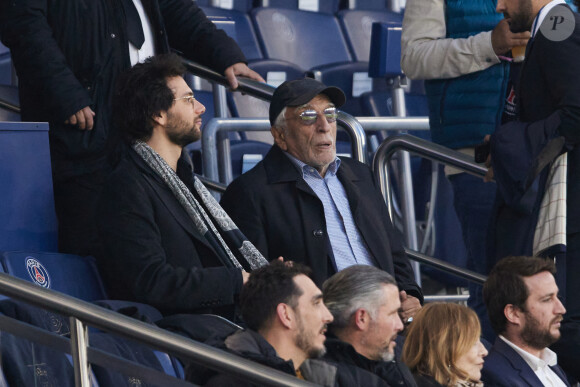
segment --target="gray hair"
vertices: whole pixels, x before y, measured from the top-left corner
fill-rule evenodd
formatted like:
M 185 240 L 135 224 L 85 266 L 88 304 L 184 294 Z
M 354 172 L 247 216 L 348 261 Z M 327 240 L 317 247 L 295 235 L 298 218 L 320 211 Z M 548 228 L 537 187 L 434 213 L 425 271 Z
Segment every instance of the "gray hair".
M 397 286 L 395 279 L 388 273 L 372 266 L 364 265 L 353 265 L 337 273 L 323 283 L 323 299 L 326 306 L 333 315 L 334 320 L 331 326 L 336 329 L 341 329 L 347 327 L 353 314 L 360 308 L 364 309 L 375 319 L 378 308 L 386 302 L 383 296 L 383 285 L 392 285 Z
M 284 107 L 279 114 L 276 119 L 273 126 L 276 127 L 281 128 L 285 128 L 285 120 L 286 122 L 285 116 L 287 108 L 288 107 Z

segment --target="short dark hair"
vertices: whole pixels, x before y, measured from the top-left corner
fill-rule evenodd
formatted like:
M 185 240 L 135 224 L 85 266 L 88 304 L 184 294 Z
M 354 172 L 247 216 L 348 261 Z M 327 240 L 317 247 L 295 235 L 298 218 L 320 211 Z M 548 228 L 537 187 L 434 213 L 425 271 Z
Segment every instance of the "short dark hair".
M 524 281 L 524 277 L 530 277 L 542 272 L 547 271 L 554 275 L 556 271 L 554 263 L 550 259 L 546 259 L 537 257 L 517 256 L 511 256 L 503 259 L 498 262 L 491 271 L 483 287 L 483 296 L 492 327 L 497 334 L 501 334 L 505 332 L 507 321 L 504 312 L 505 305 L 511 304 L 524 311 L 526 310 L 525 303 L 530 294 Z
M 117 80 L 113 100 L 112 114 L 114 126 L 120 131 L 124 139 L 129 142 L 146 141 L 151 137 L 153 128 L 153 117 L 163 111 L 167 111 L 173 103 L 174 94 L 167 85 L 167 80 L 173 77 L 182 76 L 185 72 L 185 68 L 179 56 L 171 53 L 150 57 L 144 62 L 136 65 L 122 74 Z
M 283 303 L 287 304 L 294 308 L 297 306 L 297 299 L 302 295 L 302 291 L 297 287 L 294 281 L 294 277 L 301 275 L 311 276 L 311 269 L 294 261 L 291 266 L 277 260 L 269 264 L 252 272 L 248 281 L 243 287 L 240 296 L 241 313 L 244 320 L 249 328 L 255 331 L 258 331 L 267 326 L 271 318 L 275 315 L 278 304 Z

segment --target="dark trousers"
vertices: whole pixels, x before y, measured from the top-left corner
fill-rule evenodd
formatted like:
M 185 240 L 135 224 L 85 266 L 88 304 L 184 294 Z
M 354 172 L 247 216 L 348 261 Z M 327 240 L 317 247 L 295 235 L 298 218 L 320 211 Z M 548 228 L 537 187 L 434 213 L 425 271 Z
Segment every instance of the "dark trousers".
M 486 245 L 486 239 L 489 221 L 492 211 L 497 188 L 495 183 L 485 183 L 482 178 L 465 173 L 448 176 L 454 191 L 454 207 L 461 225 L 464 243 L 468 252 L 467 268 L 481 274 L 488 275 L 490 268 L 487 260 Z M 469 282 L 468 286 L 470 295 L 468 305 L 475 310 L 480 319 L 482 327 L 482 335 L 490 342 L 494 342 L 495 334 L 491 326 L 483 300 L 482 291 L 482 286 Z
M 97 255 L 99 250 L 99 242 L 95 222 L 96 208 L 98 199 L 110 171 L 109 169 L 103 169 L 92 173 L 68 178 L 63 180 L 55 178 L 53 182 L 56 214 L 58 219 L 58 247 L 60 252 L 84 256 L 91 255 Z

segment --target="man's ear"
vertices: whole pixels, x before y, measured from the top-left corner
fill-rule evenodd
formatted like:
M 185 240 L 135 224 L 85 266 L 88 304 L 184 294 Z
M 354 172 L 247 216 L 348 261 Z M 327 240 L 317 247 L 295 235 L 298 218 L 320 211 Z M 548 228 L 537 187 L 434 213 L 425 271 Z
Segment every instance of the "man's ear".
M 508 322 L 509 322 L 515 325 L 520 326 L 521 324 L 522 313 L 523 313 L 521 309 L 517 307 L 512 304 L 507 304 L 504 308 L 504 314 Z
M 354 323 L 357 328 L 361 331 L 365 331 L 367 330 L 370 323 L 370 316 L 366 309 L 362 308 L 358 308 L 353 315 Z
M 271 133 L 274 139 L 274 141 L 282 150 L 287 151 L 288 148 L 286 142 L 284 131 L 284 129 L 279 127 L 272 126 L 271 129 Z
M 151 118 L 154 123 L 154 127 L 155 125 L 160 126 L 165 126 L 167 121 L 167 112 L 165 111 L 161 111 L 161 112 L 154 114 Z
M 285 327 L 289 329 L 293 329 L 295 322 L 295 317 L 294 312 L 290 306 L 284 303 L 277 304 L 276 312 L 277 318 L 281 324 Z

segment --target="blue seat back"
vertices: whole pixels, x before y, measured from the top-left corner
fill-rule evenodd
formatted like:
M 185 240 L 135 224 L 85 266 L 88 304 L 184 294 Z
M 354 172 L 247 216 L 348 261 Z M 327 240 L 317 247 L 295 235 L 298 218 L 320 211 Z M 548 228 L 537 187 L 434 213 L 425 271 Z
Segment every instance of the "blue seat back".
M 253 6 L 253 0 L 204 0 L 201 2 L 198 0 L 198 4 L 201 6 L 210 6 L 230 10 L 237 10 L 243 12 L 248 12 Z
M 391 4 L 393 0 L 345 0 L 346 4 L 346 8 L 350 9 L 365 10 L 389 10 Z
M 0 83 L 0 99 L 14 106 L 19 106 L 18 89 L 16 86 L 5 85 Z M 8 109 L 0 107 L 0 121 L 10 121 L 17 122 L 21 121 L 20 114 Z M 1 71 L 1 63 L 0 66 L 0 73 Z
M 0 85 L 12 85 L 12 64 L 11 59 L 10 52 L 7 47 L 6 47 L 0 43 Z
M 343 90 L 347 98 L 346 102 L 340 109 L 352 115 L 357 116 L 363 115 L 359 97 L 362 93 L 372 91 L 373 89 L 373 80 L 368 77 L 368 62 L 346 62 L 344 63 L 329 65 L 318 68 L 313 71 L 315 78 L 319 80 L 326 85 L 339 87 Z
M 337 15 L 339 21 L 345 35 L 349 47 L 356 61 L 369 61 L 371 42 L 372 24 L 376 22 L 391 23 L 395 23 L 402 24 L 403 15 L 399 13 L 390 12 L 386 10 L 381 11 L 359 10 L 342 10 Z
M 200 7 L 208 17 L 229 17 L 235 24 L 235 37 L 232 36 L 236 41 L 243 52 L 248 61 L 263 58 L 260 47 L 249 16 L 244 12 L 234 9 L 228 9 L 212 7 Z
M 50 154 L 48 140 L 48 124 L 21 122 L 16 123 L 0 122 L 0 188 L 0 251 L 17 250 L 28 250 L 55 251 L 57 246 L 57 223 L 54 205 Z
M 106 299 L 106 293 L 93 257 L 82 257 L 74 255 L 56 253 L 12 251 L 2 253 L 0 258 L 6 272 L 11 275 L 34 283 L 45 288 L 55 290 L 86 301 Z
M 283 8 L 307 11 L 323 13 L 329 14 L 333 14 L 337 12 L 339 8 L 339 0 L 258 0 L 255 5 L 263 7 L 263 6 L 279 8 Z
M 279 86 L 283 81 L 290 80 L 299 79 L 304 77 L 305 71 L 292 63 L 277 60 L 263 59 L 264 60 L 251 61 L 248 66 L 258 73 L 271 85 L 275 87 Z M 264 101 L 251 96 L 240 93 L 228 93 L 228 104 L 233 117 L 268 117 L 269 102 Z
M 251 14 L 265 58 L 282 60 L 293 63 L 307 70 L 332 63 L 345 62 L 353 60 L 337 20 L 333 15 L 297 10 L 274 8 L 258 8 L 253 10 Z

